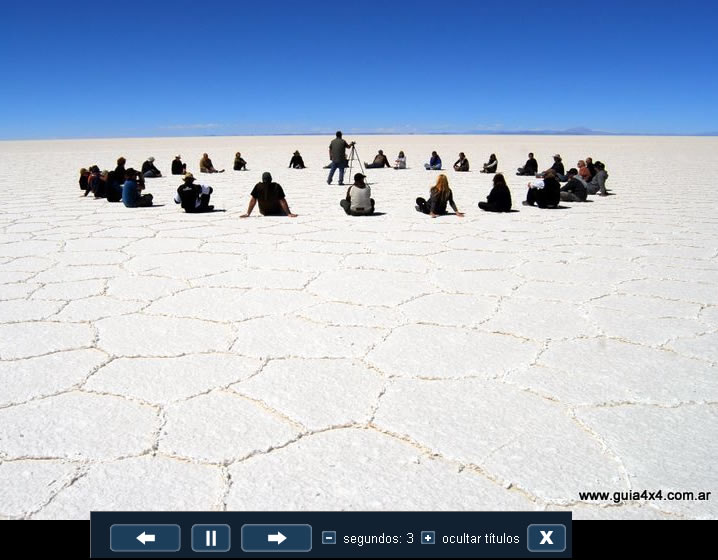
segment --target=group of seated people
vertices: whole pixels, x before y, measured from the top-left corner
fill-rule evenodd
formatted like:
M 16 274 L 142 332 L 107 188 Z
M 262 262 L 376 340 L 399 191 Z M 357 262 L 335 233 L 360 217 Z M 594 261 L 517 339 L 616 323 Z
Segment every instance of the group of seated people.
M 578 161 L 577 168 L 571 168 L 565 175 L 561 155 L 555 154 L 553 166 L 540 173 L 533 153 L 529 153 L 526 165 L 517 169 L 517 175 L 532 176 L 539 180 L 529 182 L 526 198 L 522 205 L 555 208 L 562 202 L 583 202 L 590 195 L 608 196 L 605 185 L 608 177 L 604 164 L 589 157 Z M 145 178 L 162 177 L 161 172 L 155 167 L 153 156 L 146 159 L 140 171 L 125 168 L 126 158 L 119 157 L 114 171 L 101 171 L 97 165 L 81 169 L 79 183 L 85 197 L 92 193 L 95 198 L 104 198 L 111 202 L 122 202 L 127 207 L 147 207 L 153 205 L 153 195 L 144 192 Z M 195 177 L 186 171 L 186 166 L 178 154 L 172 162 L 172 174 L 184 176 L 174 200 L 188 213 L 211 212 L 215 207 L 209 204 L 213 188 L 196 183 Z M 249 217 L 258 203 L 261 215 L 276 215 L 297 216 L 290 211 L 282 186 L 272 180 L 271 173 L 265 172 L 252 191 L 247 212 L 240 217 Z M 464 215 L 457 209 L 446 175 L 441 174 L 430 191 L 428 200 L 420 197 L 416 199 L 416 210 L 434 217 L 446 214 L 448 204 L 460 218 Z M 369 215 L 375 212 L 375 203 L 365 175 L 357 172 L 340 205 L 348 215 Z M 496 173 L 493 179 L 493 186 L 485 202 L 478 202 L 479 209 L 491 212 L 510 212 L 512 205 L 511 193 L 502 173 Z M 391 167 L 383 151 L 379 150 L 373 164 L 366 164 L 366 168 Z M 220 173 L 225 170 L 216 170 L 205 152 L 200 163 L 200 171 L 208 173 Z M 469 171 L 469 162 L 462 151 L 453 167 L 457 171 Z M 488 163 L 483 166 L 482 172 L 495 173 L 498 163 L 495 154 L 491 154 Z M 304 169 L 304 162 L 298 150 L 290 160 L 289 168 Z M 441 169 L 441 160 L 436 151 L 426 169 Z M 396 170 L 406 168 L 406 158 L 402 150 L 395 163 Z M 237 151 L 234 168 L 246 170 L 246 163 Z
M 371 163 L 364 162 L 364 167 L 367 169 L 391 168 L 396 169 L 407 169 L 407 162 L 406 157 L 403 151 L 399 151 L 398 155 L 394 162 L 393 167 L 381 148 Z M 348 160 L 343 161 L 344 168 L 348 167 Z M 331 163 L 323 167 L 326 169 L 330 169 L 332 167 Z
M 457 161 L 452 165 L 455 172 L 466 172 L 470 171 L 470 164 L 464 152 L 460 152 Z M 425 170 L 442 170 L 442 162 L 441 158 L 436 151 L 432 151 L 430 159 L 428 163 L 424 164 Z M 488 162 L 483 164 L 481 172 L 484 173 L 496 173 L 498 166 L 498 161 L 495 154 L 491 154 Z
M 605 185 L 608 175 L 604 164 L 598 160 L 594 163 L 591 157 L 577 161 L 577 168 L 571 168 L 566 174 L 561 155 L 556 153 L 553 157 L 554 162 L 550 168 L 540 173 L 538 171 L 538 165 L 534 157 L 533 153 L 529 153 L 527 163 L 522 167 L 518 168 L 517 175 L 524 175 L 533 176 L 544 181 L 529 182 L 529 188 L 538 189 L 545 188 L 546 178 L 550 179 L 550 191 L 555 192 L 553 181 L 568 183 L 563 187 L 559 187 L 559 199 L 566 201 L 585 201 L 588 194 L 603 196 L 608 196 Z M 551 194 L 550 199 L 555 200 L 557 195 Z
M 103 198 L 110 202 L 121 202 L 127 207 L 152 207 L 153 195 L 141 192 L 145 189 L 144 174 L 132 168 L 125 169 L 125 158 L 118 158 L 116 170 L 110 171 L 105 170 L 101 171 L 96 164 L 80 170 L 80 187 L 84 192 L 84 197 L 92 193 L 97 200 Z
M 131 168 L 125 168 L 126 160 L 123 156 L 117 159 L 117 167 L 112 171 L 105 170 L 101 171 L 97 165 L 93 165 L 88 168 L 81 168 L 80 173 L 79 184 L 86 197 L 92 193 L 96 199 L 105 199 L 109 202 L 122 202 L 127 208 L 148 207 L 153 206 L 153 195 L 145 192 L 145 178 L 162 177 L 161 172 L 154 167 L 154 158 L 150 157 L 143 164 L 141 172 Z M 194 184 L 194 178 L 191 173 L 184 173 L 184 182 L 178 189 L 175 201 L 179 204 L 188 212 L 200 212 L 211 211 L 215 208 L 209 205 L 209 196 L 212 192 L 212 188 Z M 183 170 L 187 167 L 181 161 L 179 154 L 172 163 L 172 172 Z
M 81 168 L 80 173 L 79 185 L 84 192 L 84 196 L 88 196 L 91 192 L 97 200 L 103 198 L 110 202 L 122 202 L 127 207 L 141 207 L 152 206 L 152 194 L 142 193 L 145 188 L 145 177 L 154 177 L 154 171 L 148 169 L 147 164 L 156 169 L 153 164 L 154 158 L 149 158 L 143 165 L 145 172 L 125 168 L 126 160 L 123 156 L 117 159 L 117 167 L 112 171 L 105 170 L 101 171 L 97 165 L 92 165 L 88 168 Z

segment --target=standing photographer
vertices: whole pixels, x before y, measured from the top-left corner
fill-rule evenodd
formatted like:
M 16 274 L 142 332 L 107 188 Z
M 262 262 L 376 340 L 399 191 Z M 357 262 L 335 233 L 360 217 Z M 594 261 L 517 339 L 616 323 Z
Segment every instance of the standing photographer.
M 350 144 L 343 139 L 341 131 L 336 131 L 336 138 L 332 140 L 329 146 L 329 155 L 331 162 L 329 175 L 327 180 L 327 184 L 331 185 L 334 173 L 339 168 L 339 185 L 344 185 L 343 181 L 345 169 L 347 166 L 347 161 L 346 150 L 353 146 L 354 142 Z

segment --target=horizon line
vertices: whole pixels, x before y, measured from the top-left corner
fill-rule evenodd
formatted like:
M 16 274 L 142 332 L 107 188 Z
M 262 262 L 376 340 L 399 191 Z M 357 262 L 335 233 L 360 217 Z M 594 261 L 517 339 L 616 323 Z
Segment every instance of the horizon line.
M 343 134 L 363 136 L 434 136 L 438 135 L 491 136 L 624 136 L 651 137 L 718 137 L 718 132 L 687 133 L 669 132 L 652 133 L 642 132 L 616 132 L 587 130 L 581 132 L 575 131 L 555 131 L 551 130 L 527 131 L 522 130 L 508 131 L 473 131 L 403 132 L 348 131 Z M 123 139 L 140 138 L 200 138 L 223 137 L 271 137 L 294 136 L 332 136 L 336 135 L 336 130 L 322 132 L 290 132 L 227 134 L 160 135 L 150 135 L 144 136 L 126 135 L 104 136 L 57 136 L 22 138 L 0 138 L 0 142 L 27 141 Z

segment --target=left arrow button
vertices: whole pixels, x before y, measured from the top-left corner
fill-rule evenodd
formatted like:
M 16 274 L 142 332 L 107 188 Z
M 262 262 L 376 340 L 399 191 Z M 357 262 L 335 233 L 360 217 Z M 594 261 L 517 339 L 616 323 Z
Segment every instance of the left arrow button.
M 110 549 L 114 552 L 133 552 L 137 551 L 154 552 L 176 552 L 180 550 L 181 544 L 181 531 L 179 525 L 173 524 L 143 525 L 129 524 L 115 524 L 110 527 Z

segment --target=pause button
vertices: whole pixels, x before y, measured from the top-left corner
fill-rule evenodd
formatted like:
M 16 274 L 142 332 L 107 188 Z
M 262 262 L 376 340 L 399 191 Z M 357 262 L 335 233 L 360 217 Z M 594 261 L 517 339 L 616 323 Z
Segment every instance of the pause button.
M 221 525 L 193 525 L 191 538 L 192 542 L 192 550 L 196 552 L 226 552 L 230 550 L 231 542 L 230 527 L 223 524 Z

